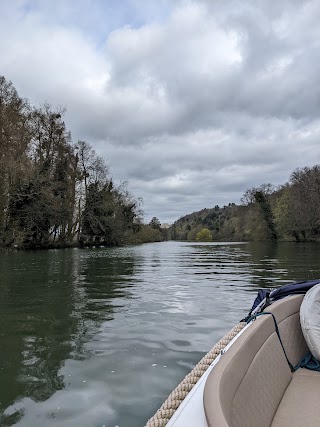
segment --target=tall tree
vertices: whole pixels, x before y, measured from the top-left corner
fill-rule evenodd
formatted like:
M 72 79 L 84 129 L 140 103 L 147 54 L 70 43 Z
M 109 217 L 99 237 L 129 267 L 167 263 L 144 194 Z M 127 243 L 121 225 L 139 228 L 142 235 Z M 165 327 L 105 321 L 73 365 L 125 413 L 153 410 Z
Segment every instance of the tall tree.
M 255 201 L 259 204 L 262 214 L 268 229 L 269 238 L 272 240 L 277 240 L 278 237 L 277 234 L 274 222 L 273 215 L 270 204 L 265 193 L 263 191 L 259 190 L 254 193 L 254 195 Z
M 149 224 L 152 228 L 161 230 L 161 224 L 158 218 L 157 217 L 153 217 L 150 222 Z
M 320 166 L 317 165 L 313 167 L 307 167 L 295 170 L 292 174 L 290 178 L 291 187 L 290 190 L 292 198 L 292 205 L 297 225 L 297 228 L 301 238 L 304 239 L 320 235 Z
M 31 131 L 29 122 L 30 114 L 30 108 L 28 102 L 19 96 L 11 81 L 7 81 L 3 76 L 0 76 L 0 243 L 6 239 L 5 235 L 8 219 L 8 210 L 10 195 L 14 187 L 21 178 L 23 174 L 28 172 L 30 165 L 28 154 L 31 136 Z

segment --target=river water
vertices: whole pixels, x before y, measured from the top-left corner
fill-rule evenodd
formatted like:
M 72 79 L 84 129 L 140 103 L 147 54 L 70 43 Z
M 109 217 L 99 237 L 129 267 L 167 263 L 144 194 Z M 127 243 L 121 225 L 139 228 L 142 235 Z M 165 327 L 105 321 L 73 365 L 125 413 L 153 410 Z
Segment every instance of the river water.
M 315 243 L 281 243 L 277 244 L 255 243 L 198 243 L 166 242 L 119 248 L 99 248 L 0 253 L 0 426 L 52 427 L 143 427 L 171 391 L 214 344 L 223 335 L 248 312 L 258 288 L 271 287 L 295 281 L 320 277 L 320 245 Z

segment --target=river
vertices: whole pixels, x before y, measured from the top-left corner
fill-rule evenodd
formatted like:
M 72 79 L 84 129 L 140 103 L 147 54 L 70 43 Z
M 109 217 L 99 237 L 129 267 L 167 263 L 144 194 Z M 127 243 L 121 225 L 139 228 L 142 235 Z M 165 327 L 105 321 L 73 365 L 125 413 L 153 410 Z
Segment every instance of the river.
M 223 335 L 248 312 L 258 289 L 262 287 L 271 287 L 295 281 L 320 277 L 320 245 L 315 243 L 280 243 L 276 244 L 256 243 L 207 243 L 165 242 L 130 247 L 74 249 L 0 253 L 0 425 L 27 427 L 143 427 L 171 391 L 215 343 Z

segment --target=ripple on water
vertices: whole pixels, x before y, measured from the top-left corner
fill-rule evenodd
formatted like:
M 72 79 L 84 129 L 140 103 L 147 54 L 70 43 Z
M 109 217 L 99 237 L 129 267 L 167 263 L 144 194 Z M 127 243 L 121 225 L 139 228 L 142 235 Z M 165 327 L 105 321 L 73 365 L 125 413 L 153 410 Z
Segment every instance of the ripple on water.
M 0 309 L 2 319 L 0 335 L 5 351 L 0 352 L 0 424 L 39 427 L 60 426 L 73 427 L 102 426 L 141 427 L 159 406 L 169 393 L 223 334 L 233 326 L 249 309 L 257 289 L 298 280 L 320 277 L 319 248 L 313 244 L 300 245 L 281 243 L 277 245 L 228 243 L 206 244 L 167 242 L 121 248 L 110 248 L 16 253 L 9 256 L 0 254 Z

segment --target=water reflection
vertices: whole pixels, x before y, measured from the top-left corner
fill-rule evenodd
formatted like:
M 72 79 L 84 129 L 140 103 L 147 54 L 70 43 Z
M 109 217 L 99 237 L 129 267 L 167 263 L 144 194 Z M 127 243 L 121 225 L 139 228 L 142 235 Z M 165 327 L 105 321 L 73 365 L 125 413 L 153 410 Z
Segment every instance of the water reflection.
M 32 403 L 46 401 L 55 393 L 66 388 L 66 382 L 62 369 L 68 359 L 81 360 L 90 357 L 90 349 L 86 348 L 86 343 L 94 338 L 102 322 L 112 320 L 119 300 L 131 298 L 124 278 L 133 273 L 134 257 L 117 255 L 114 259 L 107 251 L 87 254 L 78 250 L 52 251 L 43 252 L 15 253 L 1 257 L 2 270 L 1 279 L 1 299 L 0 306 L 2 322 L 0 328 L 1 340 L 5 342 L 1 347 L 6 350 L 0 353 L 1 380 L 0 393 L 1 408 L 6 409 L 0 419 L 1 425 L 13 425 L 18 422 Z M 19 397 L 28 396 L 22 406 L 19 402 Z
M 319 277 L 319 267 L 320 255 L 318 243 L 304 243 L 284 242 L 276 244 L 271 242 L 266 244 L 256 243 L 251 243 L 246 246 L 250 254 L 253 270 L 254 282 L 259 288 L 268 287 L 268 288 L 295 281 L 312 279 Z
M 68 426 L 72 427 L 103 426 L 137 427 L 143 425 L 173 388 L 224 333 L 248 311 L 258 288 L 300 280 L 320 277 L 320 254 L 318 244 L 281 243 L 277 245 L 256 243 L 244 244 L 196 244 L 168 242 L 124 248 L 108 249 L 69 250 L 0 254 L 0 342 L 0 424 L 4 426 Z

